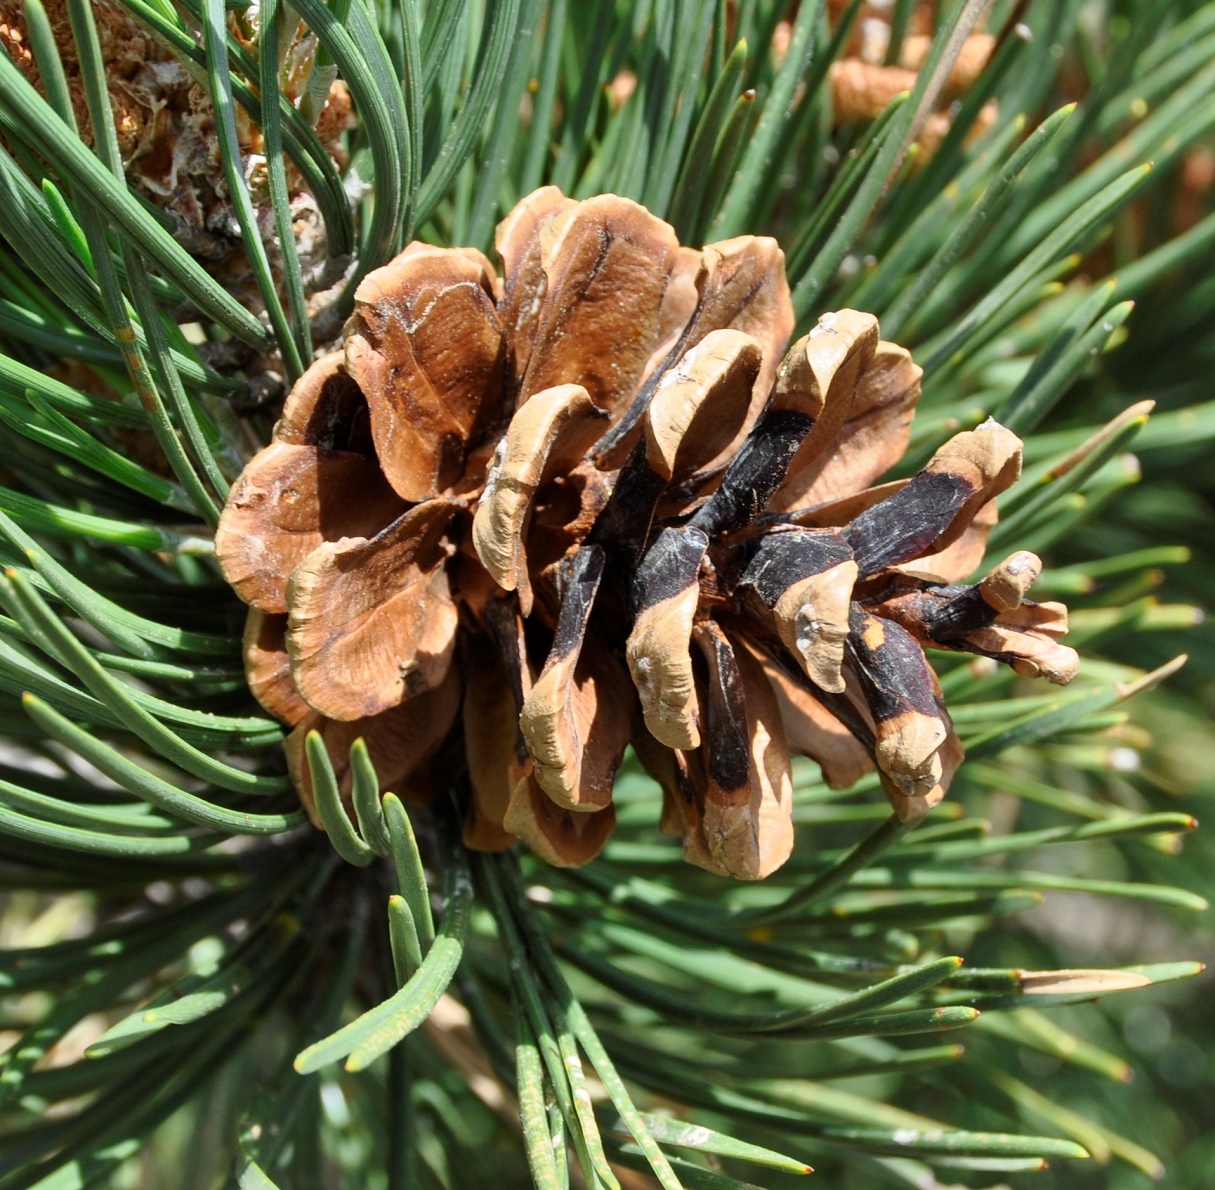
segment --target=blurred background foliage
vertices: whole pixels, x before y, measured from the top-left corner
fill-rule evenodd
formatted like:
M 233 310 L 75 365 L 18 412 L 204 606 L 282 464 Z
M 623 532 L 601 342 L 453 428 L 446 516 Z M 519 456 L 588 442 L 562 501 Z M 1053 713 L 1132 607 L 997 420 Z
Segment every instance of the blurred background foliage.
M 565 0 L 300 0 L 293 6 L 209 0 L 0 4 L 0 173 L 2 542 L 0 811 L 0 987 L 0 1187 L 69 1187 L 646 1185 L 655 1140 L 677 1161 L 658 1167 L 665 1186 L 804 1185 L 804 1161 L 823 1185 L 1205 1187 L 1215 1182 L 1210 980 L 1172 982 L 1215 953 L 1203 908 L 1215 869 L 1209 832 L 1186 833 L 1214 796 L 1215 636 L 1203 618 L 1215 581 L 1211 467 L 1215 346 L 1215 5 L 1184 0 L 999 0 L 991 5 Z M 761 888 L 727 887 L 685 866 L 655 830 L 658 792 L 633 766 L 619 778 L 620 826 L 603 860 L 576 874 L 459 853 L 447 807 L 412 816 L 372 796 L 333 842 L 299 826 L 273 724 L 250 701 L 239 667 L 240 611 L 208 559 L 206 526 L 311 349 L 336 334 L 355 280 L 413 239 L 490 247 L 494 222 L 519 196 L 550 180 L 577 197 L 609 190 L 643 200 L 692 244 L 749 231 L 780 237 L 801 323 L 846 304 L 872 310 L 927 370 L 909 469 L 951 433 L 993 413 L 1026 438 L 1026 477 L 1008 498 L 995 545 L 1034 548 L 1049 562 L 1040 590 L 1068 602 L 1085 665 L 1076 688 L 1059 694 L 947 656 L 943 680 L 970 756 L 941 812 L 902 840 L 871 781 L 840 793 L 799 771 L 797 856 Z M 200 216 L 190 229 L 149 180 L 156 157 L 125 152 L 122 89 L 102 82 L 124 10 L 206 94 L 200 123 L 171 123 L 167 151 L 201 129 L 201 163 L 181 175 Z M 841 113 L 831 65 L 852 55 L 859 21 L 885 21 L 892 64 L 919 21 L 934 38 L 918 83 L 872 119 Z M 938 71 L 976 28 L 996 38 L 989 63 L 959 94 L 940 93 Z M 297 73 L 265 68 L 267 32 L 308 51 Z M 1191 663 L 1124 704 L 1127 687 L 1184 651 Z M 354 118 L 321 119 L 335 77 L 348 87 Z M 1139 965 L 1154 987 L 1088 1002 Z M 1122 974 L 1058 976 L 1035 988 L 1017 970 L 1122 969 Z M 257 148 L 266 173 L 220 169 Z

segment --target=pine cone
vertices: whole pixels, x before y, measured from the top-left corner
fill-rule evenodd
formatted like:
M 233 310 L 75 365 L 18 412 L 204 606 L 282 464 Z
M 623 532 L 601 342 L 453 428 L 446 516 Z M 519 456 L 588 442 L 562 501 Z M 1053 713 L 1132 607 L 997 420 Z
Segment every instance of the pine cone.
M 237 229 L 223 172 L 211 98 L 183 63 L 117 0 L 94 0 L 92 7 L 118 145 L 128 182 L 147 200 L 170 217 L 177 239 L 253 309 L 262 306 Z M 66 0 L 43 0 L 82 141 L 92 147 L 94 140 L 81 64 Z M 315 289 L 324 275 L 324 227 L 301 178 L 292 167 L 288 177 L 306 282 Z M 302 24 L 292 29 L 282 52 L 281 90 L 294 104 L 303 101 L 313 80 L 318 41 Z M 44 95 L 47 89 L 29 43 L 23 0 L 0 0 L 0 52 L 7 51 L 23 74 Z M 333 80 L 316 121 L 317 136 L 338 165 L 346 163 L 341 137 L 355 122 L 347 85 Z M 258 215 L 268 226 L 273 216 L 265 190 L 264 143 L 259 129 L 238 106 L 236 114 L 239 141 Z M 255 48 L 256 13 L 252 6 L 229 21 L 229 31 Z
M 292 727 L 287 756 L 303 802 L 312 808 L 303 737 L 319 730 L 348 794 L 350 743 L 365 738 L 385 787 L 424 800 L 467 771 L 472 792 L 464 837 L 471 848 L 500 849 L 521 838 L 552 864 L 581 865 L 599 852 L 613 827 L 612 780 L 629 743 L 664 789 L 663 829 L 683 836 L 686 859 L 713 871 L 752 880 L 777 869 L 792 849 L 790 752 L 814 757 L 830 785 L 847 786 L 875 763 L 887 795 L 901 818 L 920 816 L 940 799 L 962 754 L 922 645 L 977 653 L 1060 683 L 1074 676 L 1076 655 L 1055 640 L 1067 626 L 1064 607 L 1024 601 L 1039 561 L 1017 553 L 972 587 L 957 583 L 980 563 L 997 496 L 1020 474 L 1020 440 L 992 421 L 950 440 L 915 478 L 870 487 L 905 451 L 921 374 L 905 349 L 879 340 L 875 317 L 851 310 L 826 315 L 784 354 L 794 321 L 780 248 L 769 238 L 744 236 L 695 251 L 679 247 L 672 229 L 634 202 L 607 194 L 576 204 L 550 186 L 526 197 L 497 230 L 504 280 L 479 251 L 414 245 L 361 283 L 342 351 L 317 361 L 291 392 L 272 440 L 235 484 L 216 537 L 225 577 L 252 608 L 245 645 L 250 687 L 266 709 Z
M 864 3 L 853 17 L 844 53 L 830 64 L 828 76 L 832 99 L 832 120 L 836 126 L 876 121 L 899 94 L 912 91 L 931 50 L 936 19 L 936 3 L 916 3 L 909 10 L 907 34 L 900 42 L 897 62 L 887 63 L 893 16 L 890 4 Z M 967 36 L 938 96 L 938 109 L 929 114 L 918 135 L 920 166 L 928 161 L 952 127 L 956 103 L 970 91 L 990 62 L 998 41 L 994 35 L 976 31 Z M 998 119 L 997 104 L 993 99 L 984 104 L 967 136 L 968 143 L 983 135 Z M 837 29 L 849 6 L 848 0 L 832 0 L 829 6 L 832 27 Z

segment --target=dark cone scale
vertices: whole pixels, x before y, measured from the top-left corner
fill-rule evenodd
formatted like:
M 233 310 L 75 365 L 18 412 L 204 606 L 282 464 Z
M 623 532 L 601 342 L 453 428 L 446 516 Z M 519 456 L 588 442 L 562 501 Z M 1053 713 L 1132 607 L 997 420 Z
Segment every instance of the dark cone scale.
M 812 756 L 832 786 L 847 786 L 874 766 L 898 815 L 918 817 L 941 798 L 962 755 L 924 648 L 967 651 L 1061 683 L 1075 675 L 1076 655 L 1060 643 L 1066 609 L 1025 599 L 1040 567 L 1033 554 L 1017 553 L 968 586 L 995 518 L 995 497 L 1019 477 L 1020 441 L 993 421 L 956 436 L 911 481 L 878 482 L 905 450 L 921 374 L 904 349 L 880 340 L 874 317 L 851 309 L 830 313 L 786 351 L 794 320 L 780 250 L 772 240 L 745 236 L 696 251 L 678 246 L 671 228 L 631 201 L 608 195 L 577 204 L 549 187 L 525 198 L 498 229 L 503 278 L 479 252 L 414 245 L 361 283 L 342 351 L 319 359 L 293 389 L 273 438 L 236 483 L 216 536 L 223 573 L 251 609 L 245 661 L 253 694 L 289 727 L 289 765 L 306 805 L 311 799 L 302 738 L 317 729 L 347 787 L 350 743 L 362 736 L 387 787 L 425 801 L 468 770 L 467 844 L 492 851 L 521 839 L 552 864 L 579 865 L 600 852 L 613 827 L 612 781 L 630 743 L 663 790 L 662 828 L 681 836 L 688 861 L 740 879 L 762 879 L 793 849 L 791 754 Z

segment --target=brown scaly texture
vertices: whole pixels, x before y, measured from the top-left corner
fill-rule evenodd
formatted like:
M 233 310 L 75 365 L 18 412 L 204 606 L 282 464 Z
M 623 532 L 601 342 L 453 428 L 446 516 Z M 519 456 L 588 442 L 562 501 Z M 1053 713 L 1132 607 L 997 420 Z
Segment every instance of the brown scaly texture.
M 1024 599 L 1040 568 L 1033 554 L 1015 553 L 973 585 L 961 581 L 980 565 L 998 494 L 1020 474 L 1020 440 L 993 421 L 954 437 L 915 478 L 874 485 L 903 455 L 921 373 L 904 348 L 880 340 L 875 317 L 848 309 L 829 314 L 786 351 L 794 321 L 780 248 L 769 238 L 743 236 L 695 251 L 678 245 L 672 228 L 635 203 L 609 194 L 575 203 L 550 186 L 526 197 L 497 230 L 502 277 L 480 252 L 415 245 L 362 282 L 341 351 L 317 360 L 292 391 L 270 442 L 235 484 L 216 536 L 224 575 L 250 607 L 245 660 L 254 695 L 291 728 L 287 756 L 304 804 L 314 810 L 302 743 L 311 729 L 321 733 L 348 795 L 350 743 L 364 736 L 386 789 L 426 799 L 467 771 L 472 794 L 464 836 L 471 847 L 494 850 L 522 839 L 553 864 L 580 865 L 598 853 L 613 827 L 612 779 L 630 742 L 664 790 L 663 828 L 682 837 L 687 859 L 712 871 L 752 880 L 775 870 L 792 850 L 790 753 L 813 756 L 831 785 L 846 786 L 874 766 L 899 816 L 919 817 L 942 797 L 961 754 L 923 646 L 997 657 L 1024 674 L 1066 683 L 1076 671 L 1076 654 L 1056 641 L 1067 625 L 1065 608 Z
M 832 90 L 833 118 L 837 125 L 873 122 L 899 93 L 911 91 L 932 46 L 936 3 L 927 2 L 914 5 L 896 63 L 886 63 L 891 33 L 892 4 L 864 3 L 857 13 L 844 54 L 829 67 L 828 80 Z M 940 144 L 952 124 L 951 105 L 969 91 L 991 58 L 996 39 L 986 32 L 977 32 L 967 38 L 939 97 L 939 109 L 929 115 L 918 137 L 920 162 L 926 161 Z M 999 113 L 993 100 L 983 106 L 969 135 L 972 139 L 980 136 L 993 125 Z M 838 21 L 848 6 L 848 0 L 828 0 L 832 22 Z
M 228 202 L 212 107 L 206 91 L 195 82 L 182 63 L 113 0 L 95 0 L 93 6 L 119 148 L 129 183 L 174 219 L 176 236 L 190 252 L 204 260 L 223 282 L 238 285 L 248 280 L 248 267 Z M 93 138 L 79 62 L 65 0 L 44 0 L 82 140 L 92 146 Z M 40 71 L 30 47 L 21 0 L 0 0 L 0 44 L 34 85 L 45 94 Z M 317 135 L 336 160 L 343 160 L 338 140 L 354 119 L 345 84 L 334 82 L 317 123 Z M 284 58 L 283 93 L 294 100 L 306 87 L 315 51 L 314 39 L 301 25 Z M 238 135 L 245 160 L 262 152 L 261 133 L 237 107 Z M 299 207 L 301 241 L 320 238 L 323 227 L 305 200 Z M 256 200 L 260 179 L 255 168 L 249 178 Z M 253 302 L 259 300 L 251 283 L 241 286 Z M 294 198 L 304 198 L 296 176 Z M 269 221 L 268 199 L 261 204 Z M 318 253 L 324 241 L 311 246 Z

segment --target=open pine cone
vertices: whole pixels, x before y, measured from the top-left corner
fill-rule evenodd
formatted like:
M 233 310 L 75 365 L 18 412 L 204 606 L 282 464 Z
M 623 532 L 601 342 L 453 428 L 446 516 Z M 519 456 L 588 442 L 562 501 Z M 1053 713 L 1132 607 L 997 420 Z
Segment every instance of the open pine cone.
M 414 245 L 361 283 L 342 351 L 316 361 L 290 394 L 272 439 L 235 484 L 216 537 L 223 574 L 252 609 L 245 642 L 249 683 L 264 707 L 290 726 L 288 762 L 304 803 L 313 807 L 303 738 L 318 730 L 348 793 L 350 743 L 364 737 L 385 787 L 412 798 L 431 797 L 467 770 L 472 793 L 464 837 L 472 848 L 497 849 L 521 839 L 551 863 L 576 866 L 598 854 L 613 827 L 612 780 L 629 743 L 664 789 L 663 829 L 683 836 L 686 859 L 713 871 L 752 880 L 777 869 L 792 849 L 790 752 L 814 757 L 830 785 L 847 786 L 875 763 L 890 801 L 903 819 L 923 814 L 940 799 L 962 754 L 922 646 L 969 651 L 1063 683 L 1075 674 L 1076 654 L 1056 641 L 1067 625 L 1064 607 L 1023 600 L 1040 567 L 1033 554 L 1016 553 L 975 585 L 958 585 L 980 563 L 997 495 L 1020 474 L 1020 440 L 993 421 L 951 439 L 915 478 L 870 487 L 905 451 L 921 373 L 905 349 L 879 340 L 876 318 L 849 309 L 828 315 L 784 353 L 794 321 L 780 248 L 769 238 L 743 236 L 693 252 L 642 206 L 609 194 L 578 203 L 547 187 L 525 198 L 497 230 L 503 280 L 479 251 Z
M 827 74 L 832 98 L 832 120 L 837 126 L 876 121 L 899 94 L 912 91 L 931 50 L 938 13 L 935 0 L 924 0 L 909 6 L 906 34 L 900 41 L 897 62 L 887 62 L 894 21 L 892 4 L 869 1 L 850 14 L 851 0 L 830 0 L 828 7 L 832 28 L 837 31 L 845 19 L 852 21 L 843 54 L 831 63 Z M 920 164 L 927 162 L 953 125 L 956 103 L 970 91 L 989 64 L 998 40 L 987 32 L 971 32 L 962 45 L 938 97 L 937 108 L 928 115 L 917 136 Z M 968 141 L 983 134 L 999 117 L 995 100 L 988 100 L 981 108 L 967 137 Z

